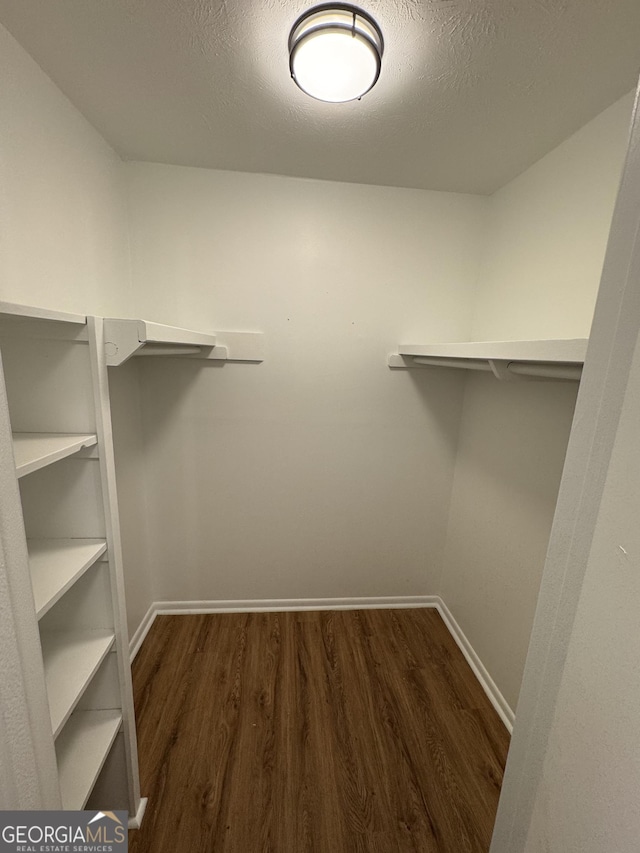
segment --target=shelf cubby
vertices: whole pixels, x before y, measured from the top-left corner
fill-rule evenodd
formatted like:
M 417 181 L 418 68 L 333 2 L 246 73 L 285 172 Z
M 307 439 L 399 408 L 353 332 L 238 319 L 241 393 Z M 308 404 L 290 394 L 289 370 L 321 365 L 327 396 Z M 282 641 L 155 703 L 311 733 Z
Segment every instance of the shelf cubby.
M 27 541 L 29 564 L 37 618 L 41 619 L 89 568 L 105 554 L 107 547 L 106 539 L 92 539 L 66 538 L 64 539 L 31 539 Z
M 113 631 L 105 630 L 92 631 L 60 631 L 43 634 L 41 636 L 45 676 L 53 736 L 57 737 L 102 663 L 114 645 L 115 635 Z
M 96 434 L 21 433 L 13 433 L 13 444 L 17 478 L 20 478 L 68 457 L 83 449 L 97 444 Z
M 78 455 L 73 455 L 50 466 L 41 469 L 18 480 L 27 539 L 106 539 L 107 527 L 105 523 L 104 506 L 99 460 Z
M 122 716 L 120 710 L 84 710 L 75 712 L 56 741 L 56 750 L 62 807 L 69 810 L 81 810 L 85 805 L 116 738 L 122 722 Z

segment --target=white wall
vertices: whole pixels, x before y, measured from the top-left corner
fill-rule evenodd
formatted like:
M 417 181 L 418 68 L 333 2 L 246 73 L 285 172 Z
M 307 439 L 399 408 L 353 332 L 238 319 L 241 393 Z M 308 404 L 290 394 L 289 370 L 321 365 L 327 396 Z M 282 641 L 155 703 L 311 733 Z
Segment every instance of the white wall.
M 466 389 L 441 591 L 443 597 L 513 710 L 517 701 L 578 388 L 570 383 L 498 383 L 485 376 L 470 376 Z M 632 99 L 626 96 L 489 199 L 487 248 L 480 273 L 472 335 L 477 340 L 588 336 L 626 146 Z
M 0 239 L 0 299 L 24 304 L 98 315 L 129 315 L 133 307 L 130 273 L 125 179 L 121 160 L 6 30 L 0 26 Z M 140 423 L 137 385 L 121 375 L 111 378 L 118 387 L 113 406 L 128 601 L 132 628 L 137 627 L 138 614 L 146 611 L 153 597 L 139 558 L 144 550 L 143 528 L 130 523 L 142 498 L 143 480 L 137 477 L 141 463 L 137 455 L 140 445 Z
M 147 452 L 144 439 L 138 366 L 136 360 L 117 368 L 109 369 L 109 384 L 111 400 L 114 449 L 122 542 L 127 618 L 130 638 L 135 633 L 155 597 L 154 592 L 154 580 L 150 561 L 148 531 Z
M 488 237 L 471 335 L 476 340 L 585 337 L 589 335 L 615 199 L 628 140 L 628 131 L 633 99 L 631 93 L 614 104 L 494 195 L 488 210 Z
M 640 380 L 640 124 L 636 107 L 629 150 L 610 235 L 589 347 L 550 542 L 491 849 L 492 853 L 593 853 L 636 850 L 640 824 L 637 792 L 640 781 L 640 751 L 638 745 L 638 610 L 640 605 L 638 512 Z
M 126 211 L 121 160 L 4 28 L 0 26 L 0 291 L 0 299 L 84 313 L 108 314 L 126 309 L 131 303 Z
M 258 599 L 425 594 L 434 591 L 441 562 L 461 400 L 461 379 L 450 374 L 390 372 L 385 359 L 401 339 L 454 339 L 468 336 L 486 200 L 477 197 L 131 163 L 129 171 L 134 276 L 138 313 L 158 320 L 205 329 L 261 330 L 266 333 L 267 357 L 264 364 L 217 367 L 167 360 L 142 363 L 149 485 L 151 557 L 159 599 Z
M 627 392 L 616 437 L 566 661 L 545 760 L 526 846 L 527 853 L 572 853 L 600 853 L 605 850 L 630 851 L 637 849 L 640 826 L 638 795 L 640 788 L 640 735 L 638 662 L 640 658 L 640 633 L 638 629 L 638 611 L 640 604 L 640 575 L 638 568 L 640 537 L 638 522 L 640 511 L 640 451 L 637 426 L 640 420 L 640 349 L 637 345 Z
M 440 593 L 511 708 L 515 710 L 535 610 L 577 392 L 576 383 L 548 382 L 498 382 L 491 376 L 469 376 L 465 395 L 448 528 L 448 537 Z

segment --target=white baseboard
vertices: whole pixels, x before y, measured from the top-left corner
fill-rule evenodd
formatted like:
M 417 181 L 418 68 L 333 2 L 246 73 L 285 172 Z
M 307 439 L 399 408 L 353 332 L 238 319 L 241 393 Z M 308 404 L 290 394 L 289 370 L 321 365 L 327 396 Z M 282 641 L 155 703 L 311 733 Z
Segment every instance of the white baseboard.
M 410 608 L 437 607 L 438 596 L 388 596 L 386 597 L 367 597 L 311 599 L 279 599 L 196 601 L 165 601 L 155 602 L 156 612 L 161 615 L 182 613 L 189 614 L 259 612 L 303 611 L 312 610 L 338 610 L 388 608 Z
M 272 612 L 313 610 L 335 610 L 352 609 L 437 607 L 439 599 L 435 596 L 395 596 L 389 597 L 308 599 L 279 599 L 196 601 L 161 601 L 153 602 L 130 640 L 130 658 L 132 663 L 138 652 L 157 615 L 193 615 L 219 613 Z
M 135 829 L 139 829 L 141 826 L 148 802 L 148 798 L 145 797 L 140 799 L 137 812 L 135 816 L 129 818 L 128 825 L 129 830 Z
M 191 601 L 157 601 L 152 604 L 132 638 L 130 645 L 132 662 L 138 652 L 157 615 L 187 615 L 223 613 L 300 611 L 321 610 L 383 609 L 398 608 L 436 608 L 499 716 L 511 734 L 515 715 L 452 614 L 439 596 L 389 596 L 353 598 L 245 600 Z
M 157 616 L 157 603 L 153 602 L 150 606 L 138 627 L 131 638 L 129 646 L 130 652 L 130 659 L 132 663 L 138 653 L 146 636 Z
M 484 690 L 487 696 L 509 732 L 512 732 L 515 718 L 515 714 L 493 680 L 461 628 L 442 599 L 439 599 L 438 608 L 447 627 Z

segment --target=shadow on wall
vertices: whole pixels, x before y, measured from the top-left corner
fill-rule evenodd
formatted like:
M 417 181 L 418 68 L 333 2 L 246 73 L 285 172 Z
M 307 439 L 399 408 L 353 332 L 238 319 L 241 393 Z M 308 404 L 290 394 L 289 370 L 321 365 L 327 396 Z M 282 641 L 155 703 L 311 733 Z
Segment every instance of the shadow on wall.
M 436 435 L 450 447 L 451 451 L 455 453 L 457 448 L 464 396 L 468 375 L 468 371 L 440 368 L 387 369 L 396 383 L 410 383 L 415 392 L 415 397 L 428 419 L 428 423 L 433 429 Z
M 533 621 L 578 390 L 578 383 L 539 381 L 500 382 L 487 375 L 470 375 L 467 381 L 458 446 L 444 564 L 440 587 L 442 596 L 512 708 L 516 705 Z
M 491 481 L 510 491 L 514 497 L 525 494 L 530 498 L 548 504 L 550 497 L 555 502 L 573 418 L 579 383 L 567 381 L 520 380 L 501 382 L 490 375 L 470 375 L 466 388 L 460 436 L 458 470 L 473 466 L 477 475 L 487 483 Z

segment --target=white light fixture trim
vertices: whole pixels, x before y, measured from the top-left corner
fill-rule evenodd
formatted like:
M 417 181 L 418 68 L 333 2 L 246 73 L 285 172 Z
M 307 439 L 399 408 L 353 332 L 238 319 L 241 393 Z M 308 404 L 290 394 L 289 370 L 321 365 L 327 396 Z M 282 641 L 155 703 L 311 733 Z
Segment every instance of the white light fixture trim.
M 291 30 L 289 42 L 290 69 L 293 80 L 308 95 L 322 101 L 338 103 L 359 99 L 374 86 L 380 74 L 383 49 L 383 38 L 380 29 L 372 17 L 359 8 L 344 4 L 329 4 L 312 8 L 298 19 Z

